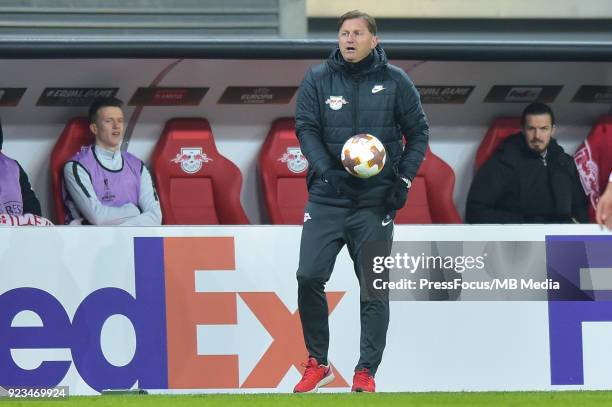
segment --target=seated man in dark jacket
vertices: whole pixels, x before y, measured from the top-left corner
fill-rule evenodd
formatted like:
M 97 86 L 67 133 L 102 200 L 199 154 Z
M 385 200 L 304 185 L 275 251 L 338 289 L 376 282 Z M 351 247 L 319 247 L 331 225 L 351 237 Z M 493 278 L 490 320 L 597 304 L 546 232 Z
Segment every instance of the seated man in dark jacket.
M 508 137 L 501 145 L 494 155 L 479 169 L 473 180 L 467 200 L 466 219 L 467 223 L 549 223 L 588 222 L 587 202 L 579 180 L 576 167 L 571 156 L 565 153 L 553 137 L 555 130 L 555 120 L 552 110 L 544 103 L 532 103 L 524 109 L 522 116 L 522 132 Z

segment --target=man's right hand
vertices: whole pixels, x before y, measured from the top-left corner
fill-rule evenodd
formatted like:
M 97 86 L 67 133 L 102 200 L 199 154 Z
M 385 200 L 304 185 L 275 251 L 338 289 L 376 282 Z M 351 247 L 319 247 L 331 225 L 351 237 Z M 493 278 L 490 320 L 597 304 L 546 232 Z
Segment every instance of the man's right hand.
M 605 226 L 608 230 L 612 230 L 612 182 L 609 182 L 607 188 L 601 196 L 598 202 L 596 210 L 596 220 L 599 225 L 603 227 Z
M 359 192 L 354 188 L 349 185 L 350 181 L 354 178 L 347 171 L 336 169 L 329 169 L 323 174 L 322 179 L 332 187 L 339 194 L 344 195 L 353 201 L 357 200 L 359 196 Z

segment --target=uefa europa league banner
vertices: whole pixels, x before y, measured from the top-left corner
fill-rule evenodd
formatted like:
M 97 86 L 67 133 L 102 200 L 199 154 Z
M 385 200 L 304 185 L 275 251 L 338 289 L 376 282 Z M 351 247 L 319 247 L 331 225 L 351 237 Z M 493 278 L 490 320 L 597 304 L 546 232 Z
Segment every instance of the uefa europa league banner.
M 0 387 L 33 387 L 68 386 L 71 394 L 95 394 L 105 389 L 141 388 L 156 392 L 290 392 L 301 374 L 306 356 L 297 306 L 296 273 L 301 227 L 161 227 L 157 228 L 97 227 L 0 228 Z M 331 336 L 329 356 L 337 379 L 324 391 L 347 391 L 359 353 L 359 300 L 371 295 L 392 300 L 387 346 L 376 380 L 379 391 L 544 390 L 569 388 L 609 389 L 609 335 L 612 318 L 611 294 L 612 238 L 592 226 L 395 226 L 395 244 L 389 256 L 376 256 L 377 251 L 364 250 L 370 265 L 358 282 L 346 249 L 341 252 L 327 287 Z

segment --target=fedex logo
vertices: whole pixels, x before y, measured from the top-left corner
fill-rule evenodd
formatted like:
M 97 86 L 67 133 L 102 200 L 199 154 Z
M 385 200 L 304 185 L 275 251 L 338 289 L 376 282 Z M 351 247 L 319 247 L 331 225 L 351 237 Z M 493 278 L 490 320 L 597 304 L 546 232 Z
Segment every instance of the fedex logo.
M 550 347 L 551 385 L 584 385 L 583 358 L 582 323 L 589 321 L 603 321 L 612 322 L 612 236 L 546 236 L 547 269 L 548 277 L 557 281 L 564 281 L 570 284 L 562 284 L 562 292 L 549 291 L 549 325 Z
M 234 237 L 179 237 L 175 238 L 134 238 L 135 296 L 120 288 L 108 287 L 93 291 L 81 301 L 71 319 L 61 303 L 46 291 L 33 288 L 16 288 L 0 295 L 0 383 L 13 386 L 53 386 L 60 383 L 73 363 L 82 379 L 96 391 L 111 388 L 130 388 L 137 383 L 139 387 L 153 389 L 242 388 L 276 388 L 292 366 L 303 372 L 301 364 L 307 357 L 298 311 L 290 311 L 274 292 L 200 292 L 195 290 L 196 271 L 236 273 Z M 270 345 L 241 380 L 240 369 L 245 369 L 239 355 L 223 348 L 216 353 L 198 350 L 198 343 L 211 343 L 206 327 L 237 326 L 238 322 L 238 304 L 245 304 L 249 311 L 271 338 Z M 131 321 L 136 337 L 136 347 L 133 359 L 123 366 L 114 366 L 104 356 L 100 340 L 103 325 L 112 315 L 123 315 Z M 27 370 L 17 365 L 11 354 L 11 349 L 46 349 L 67 348 L 71 350 L 72 360 L 44 361 L 35 369 Z M 12 326 L 13 318 L 22 311 L 32 311 L 40 317 L 43 326 L 30 327 Z M 344 293 L 331 291 L 327 297 L 331 314 Z M 347 387 L 347 383 L 336 370 L 334 386 Z M 252 337 L 247 335 L 240 339 L 247 343 Z

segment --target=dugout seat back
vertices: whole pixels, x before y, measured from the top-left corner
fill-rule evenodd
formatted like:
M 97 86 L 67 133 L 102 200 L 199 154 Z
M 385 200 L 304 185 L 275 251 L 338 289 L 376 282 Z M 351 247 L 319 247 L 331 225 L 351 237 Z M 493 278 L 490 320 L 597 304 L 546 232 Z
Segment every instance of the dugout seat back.
M 591 129 L 586 139 L 579 147 L 574 155 L 574 158 L 583 188 L 589 200 L 589 217 L 592 222 L 596 222 L 595 213 L 596 206 L 600 196 L 606 188 L 608 183 L 608 178 L 612 170 L 612 115 L 606 115 L 599 118 L 597 122 Z
M 240 194 L 242 183 L 242 175 L 237 166 L 218 152 L 208 120 L 201 118 L 177 118 L 168 120 L 153 153 L 151 164 L 163 215 L 163 224 L 170 225 L 249 224 L 249 221 L 240 202 Z
M 475 169 L 478 170 L 495 152 L 502 141 L 509 136 L 517 133 L 521 131 L 521 119 L 514 117 L 502 117 L 494 120 L 480 144 L 476 154 L 475 165 Z
M 395 224 L 454 224 L 463 222 L 454 204 L 453 197 L 455 178 L 454 172 L 450 166 L 432 152 L 428 147 L 423 161 L 412 183 L 406 204 L 396 215 Z
M 63 185 L 63 167 L 67 161 L 84 147 L 95 143 L 95 136 L 90 132 L 88 119 L 85 117 L 77 117 L 69 120 L 57 141 L 51 153 L 50 160 L 50 168 L 52 188 L 53 207 L 54 224 L 64 224 L 66 220 L 66 210 L 64 202 Z
M 301 151 L 295 131 L 295 122 L 293 118 L 283 118 L 277 120 L 273 123 L 259 155 L 259 172 L 261 188 L 264 202 L 272 224 L 287 224 L 302 225 L 304 216 L 304 208 L 308 198 L 306 179 L 308 164 Z

